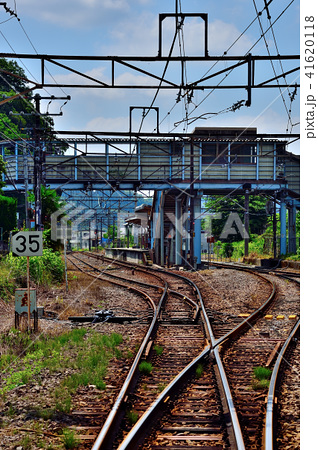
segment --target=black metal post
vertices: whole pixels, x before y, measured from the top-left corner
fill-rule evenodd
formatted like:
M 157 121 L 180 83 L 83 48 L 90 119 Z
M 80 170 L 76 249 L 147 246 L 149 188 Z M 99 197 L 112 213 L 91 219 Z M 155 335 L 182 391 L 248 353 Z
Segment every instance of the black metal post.
M 250 193 L 247 189 L 245 192 L 245 202 L 244 206 L 245 210 L 244 215 L 244 226 L 245 230 L 244 243 L 244 256 L 247 257 L 248 257 L 249 251 L 249 197 Z
M 277 256 L 277 227 L 276 208 L 276 193 L 275 191 L 274 198 L 274 202 L 273 221 L 273 248 L 274 258 L 278 257 Z
M 42 163 L 40 136 L 40 100 L 41 98 L 39 94 L 34 95 L 36 113 L 35 124 L 34 137 L 35 141 L 34 160 L 34 185 L 35 207 L 35 227 L 36 231 L 41 231 L 42 217 L 41 190 L 41 183 Z

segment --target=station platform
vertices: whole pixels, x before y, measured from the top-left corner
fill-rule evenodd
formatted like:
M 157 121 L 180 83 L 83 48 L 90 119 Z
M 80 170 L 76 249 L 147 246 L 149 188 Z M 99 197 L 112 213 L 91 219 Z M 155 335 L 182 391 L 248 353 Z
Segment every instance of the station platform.
M 135 248 L 105 248 L 105 256 L 107 257 L 114 258 L 120 260 L 138 264 L 151 265 L 152 261 L 150 257 L 149 250 L 145 249 Z

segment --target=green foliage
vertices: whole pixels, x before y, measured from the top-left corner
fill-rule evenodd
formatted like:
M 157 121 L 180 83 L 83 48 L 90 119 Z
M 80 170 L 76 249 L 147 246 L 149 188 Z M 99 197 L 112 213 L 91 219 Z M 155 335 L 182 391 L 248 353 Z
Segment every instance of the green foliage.
M 57 388 L 54 393 L 56 402 L 56 410 L 67 414 L 70 412 L 72 403 L 71 400 L 71 396 L 70 392 L 68 392 L 67 388 L 63 386 Z
M 61 200 L 61 198 L 56 191 L 45 186 L 41 184 L 41 191 L 42 213 L 42 221 L 46 229 L 51 228 L 51 217 L 53 213 L 62 208 L 65 204 L 65 202 Z M 35 199 L 35 196 L 33 192 L 30 192 L 28 198 L 29 202 L 34 203 Z
M 232 243 L 228 242 L 225 242 L 222 247 L 223 247 L 224 256 L 228 258 L 230 258 L 232 256 L 234 248 Z
M 65 449 L 72 449 L 76 448 L 80 445 L 81 441 L 80 440 L 75 434 L 75 432 L 67 428 L 63 429 L 63 441 Z
M 244 224 L 244 195 L 237 195 L 228 197 L 220 196 L 208 197 L 206 204 L 206 208 L 209 208 L 209 213 L 213 214 L 218 213 L 222 213 L 222 218 L 212 218 L 212 231 L 211 226 L 207 219 L 204 227 L 218 239 L 221 234 L 230 213 L 234 212 L 238 214 L 243 224 Z M 266 204 L 267 199 L 261 196 L 257 196 L 251 195 L 249 199 L 249 222 L 250 228 L 249 232 L 253 234 L 260 234 L 264 232 L 267 223 Z M 232 241 L 237 241 L 241 239 L 240 233 L 229 235 L 228 239 Z
M 58 252 L 54 252 L 53 249 L 48 248 L 43 250 L 43 256 L 29 257 L 30 267 L 30 276 L 33 281 L 38 284 L 47 284 L 49 285 L 56 282 L 62 282 L 64 277 L 64 265 L 61 256 Z M 22 286 L 26 285 L 27 257 L 13 257 L 12 254 L 8 254 L 4 260 L 5 264 L 10 268 L 11 277 L 15 278 L 16 282 Z
M 31 450 L 32 448 L 32 441 L 31 437 L 27 434 L 24 436 L 23 436 L 20 442 L 21 446 L 24 450 Z
M 52 374 L 57 371 L 63 372 L 67 367 L 72 373 L 65 377 L 56 388 L 53 393 L 54 407 L 36 411 L 36 415 L 46 420 L 54 415 L 56 411 L 67 414 L 71 411 L 72 403 L 72 396 L 76 391 L 78 387 L 92 385 L 101 390 L 106 388 L 104 378 L 107 372 L 109 360 L 116 355 L 116 347 L 123 342 L 122 336 L 116 333 L 106 336 L 93 330 L 87 331 L 84 327 L 53 337 L 41 335 L 36 338 L 32 335 L 14 330 L 2 335 L 0 340 L 3 353 L 0 358 L 0 368 L 2 375 L 0 395 L 4 395 L 15 387 L 34 381 L 43 369 L 49 369 Z
M 252 388 L 255 390 L 261 390 L 266 389 L 269 387 L 270 379 L 272 371 L 268 368 L 260 366 L 253 368 L 254 380 L 253 378 L 252 384 Z
M 196 368 L 196 378 L 200 378 L 202 376 L 203 372 L 204 369 L 202 364 L 198 364 L 198 366 Z
M 14 371 L 13 367 L 8 367 L 6 373 L 8 374 L 5 378 L 4 386 L 0 391 L 1 394 L 4 394 L 9 391 L 18 386 L 26 384 L 37 374 L 40 373 L 42 366 L 39 360 L 43 355 L 41 352 L 36 352 L 32 353 L 28 353 L 21 361 L 24 366 L 24 370 Z
M 138 420 L 139 416 L 137 412 L 133 410 L 127 412 L 127 417 L 130 424 L 130 425 L 134 425 Z
M 166 388 L 167 384 L 165 383 L 159 383 L 158 385 L 158 389 L 157 389 L 159 393 L 161 392 Z
M 259 380 L 270 379 L 272 371 L 269 368 L 265 367 L 259 366 L 252 369 L 255 377 Z
M 26 81 L 22 79 L 26 77 L 24 71 L 17 63 L 17 62 L 12 60 L 8 60 L 4 58 L 0 58 L 0 68 L 11 74 L 7 73 L 2 72 L 2 76 L 0 79 L 0 89 L 4 91 L 8 91 L 13 87 L 16 91 L 20 92 L 26 89 Z M 17 77 L 10 75 L 10 74 L 18 75 Z
M 0 298 L 6 301 L 10 300 L 14 294 L 15 289 L 15 285 L 13 281 L 10 278 L 10 267 L 8 267 L 6 263 L 2 260 L 0 260 Z
M 22 137 L 27 138 L 27 129 L 33 129 L 36 125 L 36 120 L 35 108 L 31 102 L 32 92 L 25 92 L 29 87 L 24 70 L 14 61 L 0 58 L 0 68 L 4 70 L 0 80 L 0 96 L 4 98 L 9 98 L 13 97 L 18 93 L 24 92 L 23 96 L 8 101 L 1 105 L 0 130 L 11 139 L 16 139 Z M 44 118 L 40 117 L 40 125 L 43 133 L 49 132 L 46 138 L 48 139 L 53 126 L 53 120 L 49 117 Z M 7 151 L 11 151 L 12 146 L 8 146 Z
M 14 121 L 14 116 L 9 116 L 2 112 L 0 114 L 0 132 L 5 135 L 10 139 L 16 139 L 20 136 L 25 139 L 27 137 L 25 133 L 21 133 L 20 127 Z M 12 96 L 16 94 L 12 91 L 5 93 L 6 96 Z M 25 119 L 21 118 L 20 125 L 25 126 Z M 5 148 L 5 154 L 12 152 Z M 0 96 L 4 95 L 4 92 L 0 92 Z M 6 104 L 1 106 L 5 108 L 2 111 L 6 108 Z M 11 101 L 7 104 L 10 105 Z
M 150 363 L 146 361 L 142 361 L 138 366 L 141 373 L 148 376 L 149 375 L 150 375 L 153 369 L 153 365 Z
M 158 345 L 154 345 L 154 349 L 157 355 L 160 356 L 163 352 L 163 347 Z
M 13 198 L 0 195 L 0 225 L 3 229 L 3 234 L 4 240 L 8 239 L 9 235 L 9 231 L 11 231 L 16 225 L 17 200 Z M 1 160 L 0 162 L 0 177 L 1 175 Z M 1 183 L 0 186 L 1 188 Z

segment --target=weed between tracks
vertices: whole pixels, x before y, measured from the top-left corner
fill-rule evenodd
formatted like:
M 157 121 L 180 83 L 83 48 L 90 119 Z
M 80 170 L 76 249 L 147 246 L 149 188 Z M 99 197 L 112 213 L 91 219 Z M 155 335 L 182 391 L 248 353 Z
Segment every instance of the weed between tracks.
M 269 387 L 270 379 L 272 371 L 266 367 L 259 366 L 254 368 L 253 367 L 254 379 L 252 382 L 252 388 L 255 390 L 259 390 L 266 389 Z
M 150 363 L 146 361 L 142 361 L 138 366 L 141 373 L 148 376 L 149 375 L 150 375 L 153 369 L 153 365 Z

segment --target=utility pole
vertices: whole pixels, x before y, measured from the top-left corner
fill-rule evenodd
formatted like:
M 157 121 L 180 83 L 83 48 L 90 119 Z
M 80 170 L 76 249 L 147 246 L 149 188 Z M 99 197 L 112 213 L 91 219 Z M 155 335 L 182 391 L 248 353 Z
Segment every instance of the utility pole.
M 34 157 L 34 185 L 35 207 L 35 230 L 40 232 L 42 221 L 42 213 L 41 190 L 41 186 L 42 160 L 42 150 L 40 147 L 41 144 L 40 139 L 40 100 L 41 98 L 39 94 L 34 95 L 36 114 L 35 123 L 34 138 L 35 142 Z
M 40 128 L 41 124 L 40 119 L 41 115 L 40 108 L 40 100 L 44 99 L 55 100 L 70 100 L 71 96 L 63 97 L 57 97 L 53 96 L 47 97 L 42 97 L 38 94 L 35 94 L 34 98 L 35 104 L 35 108 L 36 114 L 35 119 L 34 140 L 35 144 L 34 157 L 34 185 L 35 207 L 35 227 L 36 231 L 40 231 L 42 227 L 42 212 L 41 189 L 41 184 L 45 185 L 45 152 L 42 146 L 40 133 L 42 132 Z
M 191 138 L 190 149 L 190 203 L 190 255 L 190 259 L 189 263 L 192 268 L 194 267 L 194 242 L 195 230 L 194 223 L 195 219 L 194 214 L 194 185 L 193 187 L 194 181 L 194 154 L 193 141 Z
M 30 229 L 29 211 L 28 192 L 28 164 L 27 151 L 26 146 L 23 146 L 23 156 L 24 172 L 24 176 L 25 196 L 25 217 L 26 215 L 25 223 L 25 227 L 26 229 Z

